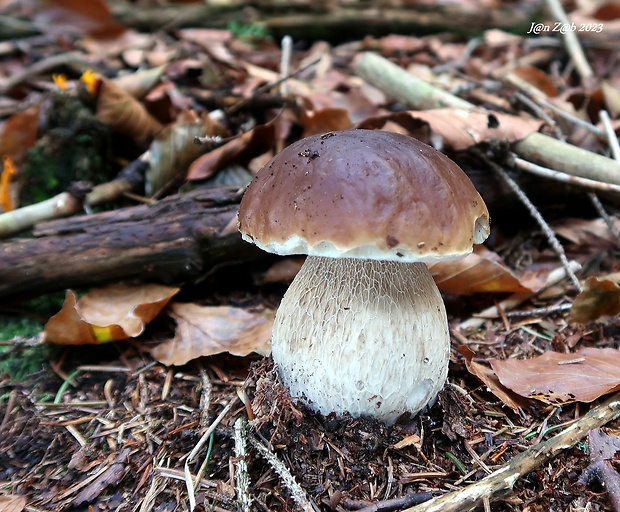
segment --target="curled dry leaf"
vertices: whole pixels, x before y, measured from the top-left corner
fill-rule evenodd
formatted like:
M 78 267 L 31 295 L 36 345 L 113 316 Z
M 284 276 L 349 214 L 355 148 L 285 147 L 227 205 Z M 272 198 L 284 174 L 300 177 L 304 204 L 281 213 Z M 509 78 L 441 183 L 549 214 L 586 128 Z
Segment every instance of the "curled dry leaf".
M 268 151 L 273 146 L 276 136 L 275 123 L 268 123 L 270 124 L 260 125 L 250 131 L 203 155 L 195 160 L 188 169 L 188 180 L 206 179 L 212 176 L 228 164 L 232 163 L 236 163 L 240 165 L 247 165 L 250 160 Z
M 512 142 L 520 140 L 537 131 L 543 125 L 542 121 L 535 120 L 499 113 L 492 113 L 452 108 L 442 108 L 424 111 L 413 111 L 396 113 L 368 119 L 359 124 L 357 128 L 379 129 L 383 127 L 387 121 L 393 121 L 405 127 L 412 133 L 418 133 L 424 125 L 428 125 L 435 136 L 440 138 L 444 144 L 456 150 L 463 150 L 477 144 L 499 138 Z
M 620 350 L 608 348 L 601 349 L 589 347 L 572 354 L 549 352 L 535 358 L 524 360 L 509 359 L 505 360 L 491 359 L 490 363 L 501 383 L 519 395 L 540 400 L 547 403 L 558 404 L 578 401 L 583 402 L 590 402 L 603 395 L 620 389 Z
M 544 93 L 547 97 L 556 97 L 558 94 L 558 90 L 551 77 L 546 73 L 540 69 L 532 66 L 520 66 L 511 70 L 512 73 L 535 87 Z
M 91 291 L 78 301 L 74 292 L 68 289 L 61 311 L 52 317 L 45 326 L 45 340 L 51 343 L 69 345 L 95 344 L 135 337 L 142 333 L 146 325 L 155 318 L 179 289 L 160 285 L 146 285 L 134 287 L 125 285 L 114 285 L 108 287 Z
M 205 131 L 208 126 L 208 122 L 191 111 L 183 111 L 175 122 L 164 129 L 155 137 L 151 144 L 148 158 L 149 167 L 146 173 L 145 188 L 146 193 L 150 196 L 156 193 L 169 184 L 184 179 L 187 167 L 205 150 L 194 142 L 195 137 L 206 135 Z
M 620 286 L 614 282 L 606 279 L 600 280 L 595 277 L 589 277 L 585 282 L 583 291 L 579 293 L 572 305 L 570 312 L 570 319 L 574 322 L 584 323 L 596 320 L 603 316 L 613 316 L 620 313 Z
M 591 220 L 572 218 L 567 218 L 553 225 L 553 230 L 559 235 L 573 243 L 579 246 L 586 246 L 593 251 L 616 249 L 620 246 L 616 237 L 602 219 L 595 219 Z M 614 223 L 619 230 L 620 228 L 620 220 L 615 219 Z
M 266 314 L 251 313 L 239 308 L 224 306 L 208 307 L 187 303 L 185 304 L 172 304 L 169 314 L 178 322 L 175 337 L 156 346 L 152 351 L 153 357 L 162 363 L 168 365 L 182 365 L 193 359 L 225 352 L 239 356 L 245 356 L 253 352 L 267 356 L 271 350 L 270 340 L 274 315 L 271 311 Z
M 466 366 L 469 372 L 475 376 L 487 386 L 488 390 L 496 396 L 506 405 L 515 410 L 522 408 L 527 404 L 526 400 L 503 385 L 499 380 L 497 376 L 491 368 L 477 362 L 473 361 L 474 352 L 465 345 L 460 345 L 457 350 L 464 356 Z
M 443 291 L 460 295 L 464 295 L 481 292 L 501 292 L 518 293 L 531 291 L 530 289 L 522 285 L 519 280 L 503 263 L 498 255 L 482 246 L 476 246 L 474 252 L 464 258 L 456 260 L 436 262 L 428 265 L 432 275 L 438 287 Z
M 97 103 L 97 117 L 100 121 L 110 124 L 114 131 L 138 141 L 149 140 L 164 127 L 153 117 L 149 114 L 144 105 L 112 81 L 101 77 Z

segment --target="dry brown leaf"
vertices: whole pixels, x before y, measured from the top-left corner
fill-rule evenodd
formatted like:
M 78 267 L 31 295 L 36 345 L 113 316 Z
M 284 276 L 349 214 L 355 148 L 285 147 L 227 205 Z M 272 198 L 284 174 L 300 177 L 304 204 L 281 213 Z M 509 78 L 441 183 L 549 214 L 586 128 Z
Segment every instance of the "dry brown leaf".
M 274 314 L 270 312 L 265 315 L 248 312 L 240 308 L 225 306 L 208 307 L 188 303 L 184 304 L 172 304 L 169 313 L 177 322 L 177 327 L 175 337 L 156 346 L 152 351 L 153 357 L 165 365 L 182 365 L 193 359 L 225 352 L 239 356 L 245 356 L 253 352 L 267 356 L 271 350 L 270 340 Z
M 270 283 L 290 283 L 298 273 L 305 260 L 305 257 L 286 257 L 279 260 L 269 267 L 269 269 L 261 276 L 257 280 L 257 284 L 262 285 Z
M 437 286 L 443 291 L 459 295 L 465 295 L 482 292 L 506 292 L 515 293 L 531 291 L 530 289 L 522 285 L 519 280 L 503 263 L 498 255 L 482 246 L 476 246 L 473 253 L 457 260 L 432 263 L 428 265 Z
M 25 497 L 20 496 L 16 495 L 0 495 L 0 512 L 20 512 L 24 510 L 26 506 L 27 502 Z
M 72 345 L 95 344 L 124 339 L 137 336 L 143 332 L 145 325 L 155 318 L 172 297 L 178 292 L 178 288 L 151 284 L 139 286 L 115 285 L 91 291 L 78 301 L 74 292 L 68 290 L 61 311 L 52 317 L 45 326 L 45 340 L 50 343 Z
M 97 103 L 97 118 L 101 121 L 109 124 L 114 131 L 138 141 L 148 140 L 163 129 L 163 125 L 148 113 L 144 105 L 113 82 L 101 77 Z
M 487 142 L 493 139 L 505 139 L 511 142 L 520 140 L 537 131 L 544 122 L 500 113 L 490 113 L 453 108 L 444 108 L 424 111 L 413 111 L 396 113 L 368 119 L 358 124 L 357 128 L 381 129 L 389 119 L 405 127 L 412 133 L 418 133 L 424 125 L 428 125 L 436 137 L 440 137 L 444 144 L 456 150 L 463 150 L 482 142 Z
M 573 243 L 580 246 L 586 246 L 593 251 L 615 249 L 619 247 L 618 241 L 605 222 L 601 219 L 590 220 L 571 218 L 567 218 L 552 226 L 553 230 L 559 235 Z M 616 227 L 620 229 L 620 220 L 615 220 Z
M 509 359 L 505 360 L 491 359 L 490 363 L 502 384 L 521 396 L 537 399 L 547 403 L 558 404 L 573 402 L 590 402 L 603 395 L 620 389 L 620 350 L 608 348 L 601 349 L 589 347 L 572 354 L 547 352 L 538 357 L 525 360 Z
M 123 90 L 135 98 L 138 99 L 142 98 L 148 94 L 160 81 L 167 66 L 159 66 L 157 67 L 140 70 L 133 73 L 128 73 L 114 79 L 113 82 Z
M 499 398 L 503 403 L 511 408 L 515 411 L 526 406 L 527 404 L 526 400 L 509 389 L 502 385 L 494 371 L 489 367 L 473 361 L 474 352 L 465 345 L 460 345 L 458 349 L 465 359 L 465 363 L 468 371 L 486 385 L 490 392 Z
M 151 144 L 148 159 L 149 167 L 146 173 L 145 186 L 146 194 L 150 196 L 156 193 L 169 184 L 183 180 L 190 164 L 204 152 L 203 148 L 194 142 L 195 137 L 207 135 L 206 130 L 210 124 L 191 111 L 185 111 L 180 113 L 176 121 L 157 134 Z
M 250 160 L 267 151 L 273 146 L 275 139 L 275 123 L 268 123 L 270 124 L 260 125 L 250 131 L 203 155 L 195 160 L 189 167 L 187 178 L 189 180 L 207 179 L 215 174 L 224 167 L 229 164 L 234 162 L 240 165 L 246 165 Z
M 600 280 L 596 277 L 589 277 L 585 282 L 583 291 L 578 294 L 574 301 L 570 311 L 570 319 L 574 322 L 585 323 L 596 320 L 603 316 L 613 316 L 620 313 L 620 286 L 614 282 L 606 279 Z
M 614 87 L 607 81 L 603 81 L 601 87 L 605 103 L 606 106 L 613 118 L 617 118 L 620 113 L 620 91 Z
M 301 116 L 304 129 L 302 137 L 307 137 L 315 134 L 348 129 L 351 128 L 352 124 L 348 110 L 341 108 L 325 108 L 315 111 L 307 110 L 303 110 Z
M 82 0 L 50 0 L 46 2 L 37 2 L 36 12 L 34 16 L 38 27 L 48 33 L 61 35 L 65 35 L 67 30 L 84 33 L 94 38 L 109 39 L 120 36 L 126 29 L 116 23 L 105 1 L 101 0 L 90 0 L 86 2 Z
M 511 70 L 511 72 L 523 80 L 537 88 L 549 97 L 556 97 L 558 94 L 558 89 L 549 75 L 540 69 L 532 66 L 519 66 Z

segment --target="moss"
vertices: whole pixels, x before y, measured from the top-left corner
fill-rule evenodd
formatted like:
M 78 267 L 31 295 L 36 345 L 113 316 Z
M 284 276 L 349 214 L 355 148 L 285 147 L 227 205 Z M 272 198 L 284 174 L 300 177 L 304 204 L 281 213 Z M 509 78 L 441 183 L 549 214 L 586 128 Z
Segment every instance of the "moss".
M 29 150 L 23 174 L 20 197 L 23 205 L 39 202 L 66 190 L 72 182 L 82 181 L 97 184 L 105 182 L 113 177 L 115 169 L 112 159 L 110 127 L 97 119 L 93 107 L 79 97 L 60 92 L 56 92 L 50 96 L 45 113 L 46 123 L 36 145 Z
M 17 349 L 16 347 L 0 346 L 0 377 L 4 378 L 8 377 L 11 384 L 23 382 L 31 378 L 33 374 L 39 372 L 48 360 L 47 347 L 43 345 L 39 345 Z

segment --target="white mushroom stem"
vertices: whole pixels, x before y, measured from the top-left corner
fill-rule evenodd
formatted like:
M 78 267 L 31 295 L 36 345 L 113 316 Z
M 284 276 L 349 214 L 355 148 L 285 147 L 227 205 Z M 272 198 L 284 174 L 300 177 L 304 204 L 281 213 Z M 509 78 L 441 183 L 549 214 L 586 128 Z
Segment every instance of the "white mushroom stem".
M 425 264 L 345 258 L 308 257 L 283 299 L 277 313 L 273 331 L 272 353 L 284 384 L 289 387 L 292 396 L 301 398 L 310 408 L 323 414 L 348 412 L 354 417 L 371 416 L 390 424 L 405 412 L 416 413 L 434 399 L 446 381 L 450 350 L 450 341 L 444 304 L 440 294 Z

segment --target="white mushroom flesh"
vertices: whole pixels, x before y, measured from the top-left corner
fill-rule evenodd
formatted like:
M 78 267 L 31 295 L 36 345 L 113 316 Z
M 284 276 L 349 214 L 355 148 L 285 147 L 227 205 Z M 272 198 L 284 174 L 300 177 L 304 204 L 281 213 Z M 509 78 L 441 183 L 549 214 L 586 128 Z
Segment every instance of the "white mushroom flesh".
M 286 293 L 278 310 L 273 330 L 272 355 L 284 384 L 290 388 L 291 395 L 302 399 L 310 408 L 324 414 L 349 412 L 353 417 L 370 416 L 391 424 L 405 412 L 416 414 L 435 398 L 447 378 L 450 344 L 446 313 L 442 298 L 425 264 L 345 258 L 308 257 L 300 271 Z

